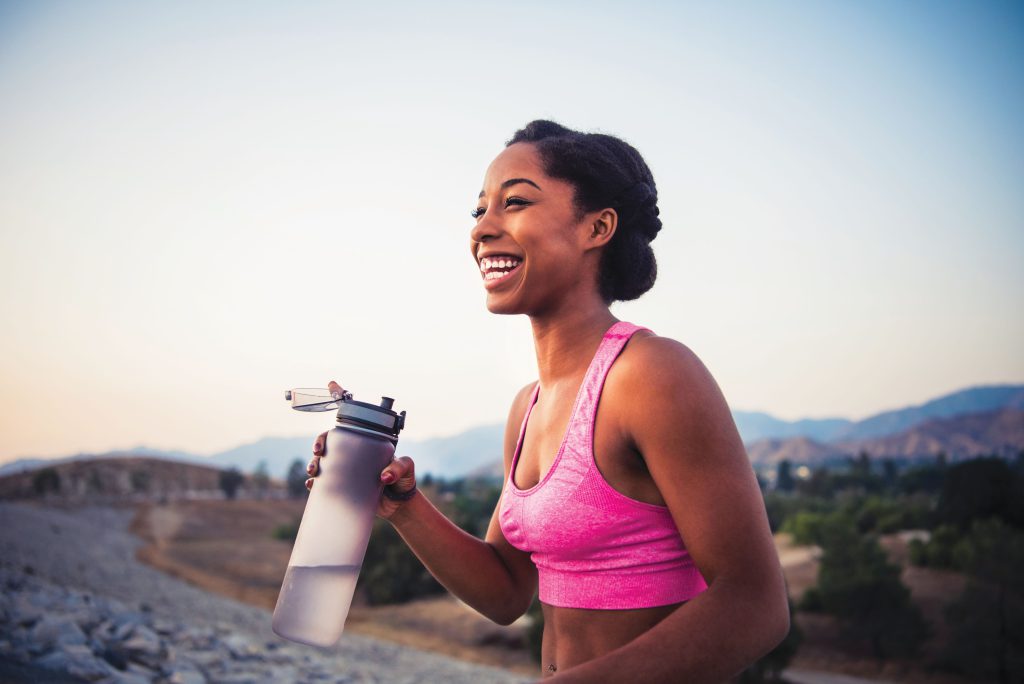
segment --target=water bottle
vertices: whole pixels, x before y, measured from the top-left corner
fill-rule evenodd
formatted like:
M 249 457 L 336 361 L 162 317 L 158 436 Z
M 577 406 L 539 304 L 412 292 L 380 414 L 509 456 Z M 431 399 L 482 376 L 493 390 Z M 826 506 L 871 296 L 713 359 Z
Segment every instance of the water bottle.
M 320 647 L 333 646 L 342 634 L 367 546 L 382 488 L 380 473 L 393 459 L 398 436 L 405 423 L 405 410 L 398 415 L 392 410 L 393 398 L 383 397 L 380 405 L 355 401 L 347 391 L 338 400 L 319 390 L 293 390 L 285 394 L 295 410 L 324 411 L 337 409 L 337 425 L 328 432 L 318 478 L 308 497 L 272 620 L 272 629 L 277 635 L 293 641 Z

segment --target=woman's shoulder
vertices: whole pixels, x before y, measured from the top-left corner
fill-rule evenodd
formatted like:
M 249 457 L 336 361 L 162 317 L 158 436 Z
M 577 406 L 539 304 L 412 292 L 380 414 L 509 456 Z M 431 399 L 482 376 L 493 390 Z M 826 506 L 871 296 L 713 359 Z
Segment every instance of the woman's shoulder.
M 685 404 L 699 403 L 708 399 L 709 394 L 718 395 L 719 389 L 708 369 L 698 355 L 687 345 L 675 339 L 657 335 L 645 329 L 635 333 L 609 372 L 607 382 L 618 394 L 638 400 L 648 397 L 653 401 L 665 402 L 670 400 L 681 401 Z
M 664 375 L 667 371 L 671 374 L 690 374 L 704 369 L 704 364 L 693 350 L 684 343 L 672 338 L 657 335 L 647 329 L 636 331 L 614 365 L 619 366 L 631 376 L 650 377 Z

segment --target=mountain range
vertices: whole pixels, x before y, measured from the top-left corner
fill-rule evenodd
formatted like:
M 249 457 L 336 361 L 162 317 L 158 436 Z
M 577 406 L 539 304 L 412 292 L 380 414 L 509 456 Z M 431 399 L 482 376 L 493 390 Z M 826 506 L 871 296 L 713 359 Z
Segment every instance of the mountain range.
M 942 450 L 952 461 L 994 452 L 1011 458 L 1024 449 L 1024 385 L 995 385 L 970 388 L 951 393 L 916 406 L 882 412 L 858 421 L 841 418 L 782 420 L 762 412 L 733 411 L 733 416 L 752 463 L 762 469 L 786 459 L 795 464 L 815 465 L 837 461 L 864 451 L 876 458 L 890 457 L 904 461 L 932 457 Z M 235 467 L 250 473 L 263 461 L 272 476 L 283 477 L 294 458 L 305 464 L 311 456 L 312 436 L 293 437 L 268 437 L 208 456 L 179 451 L 163 451 L 143 446 L 101 454 L 79 454 L 61 459 L 24 458 L 0 466 L 0 475 L 27 470 L 58 461 L 100 457 L 149 456 L 222 468 Z M 417 472 L 451 479 L 471 475 L 501 475 L 503 424 L 479 426 L 453 436 L 423 440 L 401 440 L 396 452 L 414 457 Z

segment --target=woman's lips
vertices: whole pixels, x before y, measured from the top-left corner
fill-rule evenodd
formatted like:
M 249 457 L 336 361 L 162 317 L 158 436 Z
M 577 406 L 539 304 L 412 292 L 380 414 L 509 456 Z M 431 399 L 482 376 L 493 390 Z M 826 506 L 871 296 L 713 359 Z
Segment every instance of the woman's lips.
M 489 291 L 500 287 L 515 277 L 522 267 L 522 261 L 500 276 L 491 276 L 487 273 L 483 273 L 483 282 L 485 289 Z

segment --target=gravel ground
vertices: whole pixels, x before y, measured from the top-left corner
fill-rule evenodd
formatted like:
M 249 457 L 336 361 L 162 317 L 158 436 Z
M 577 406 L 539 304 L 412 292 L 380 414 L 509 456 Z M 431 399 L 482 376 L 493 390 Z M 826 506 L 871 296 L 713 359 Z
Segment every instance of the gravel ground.
M 518 675 L 356 635 L 345 634 L 337 647 L 322 650 L 295 644 L 275 636 L 270 629 L 271 612 L 208 593 L 137 562 L 133 552 L 142 542 L 126 531 L 134 513 L 129 509 L 95 508 L 60 509 L 0 501 L 0 568 L 7 579 L 7 606 L 17 603 L 17 592 L 50 592 L 79 609 L 83 595 L 94 604 L 107 598 L 129 610 L 146 615 L 149 623 L 173 626 L 159 633 L 165 659 L 177 657 L 188 665 L 189 644 L 176 642 L 203 630 L 216 636 L 221 658 L 189 680 L 206 682 L 279 681 L 508 683 L 525 681 Z M 8 676 L 22 667 L 28 672 L 40 662 L 15 662 L 11 654 L 32 625 L 16 628 L 9 619 L 0 636 L 0 645 L 7 644 L 8 654 L 0 653 L 0 672 Z M 165 682 L 184 681 L 169 664 L 133 671 L 139 680 Z M 247 653 L 239 654 L 238 644 L 246 644 Z M 120 670 L 113 679 L 101 681 L 122 681 Z M 28 675 L 21 681 L 37 681 Z

